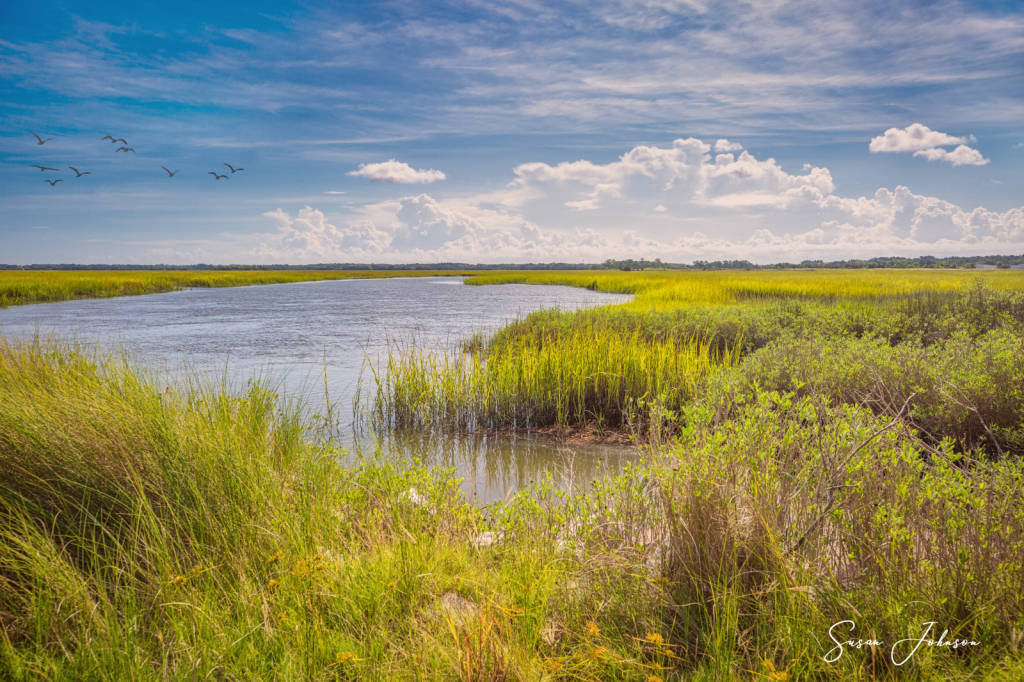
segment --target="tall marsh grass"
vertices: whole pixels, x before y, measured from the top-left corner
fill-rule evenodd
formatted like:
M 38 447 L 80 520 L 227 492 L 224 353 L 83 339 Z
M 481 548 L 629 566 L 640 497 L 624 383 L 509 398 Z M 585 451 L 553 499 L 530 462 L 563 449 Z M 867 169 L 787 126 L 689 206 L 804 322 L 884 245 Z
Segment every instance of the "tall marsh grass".
M 373 367 L 376 386 L 372 415 L 380 427 L 469 430 L 484 429 L 527 429 L 552 426 L 593 426 L 597 428 L 649 427 L 654 404 L 668 417 L 694 396 L 707 377 L 738 359 L 730 349 L 723 352 L 698 339 L 649 341 L 638 333 L 622 335 L 589 328 L 558 336 L 518 336 L 514 342 L 494 345 L 488 353 L 453 350 L 434 352 L 394 344 L 382 366 Z

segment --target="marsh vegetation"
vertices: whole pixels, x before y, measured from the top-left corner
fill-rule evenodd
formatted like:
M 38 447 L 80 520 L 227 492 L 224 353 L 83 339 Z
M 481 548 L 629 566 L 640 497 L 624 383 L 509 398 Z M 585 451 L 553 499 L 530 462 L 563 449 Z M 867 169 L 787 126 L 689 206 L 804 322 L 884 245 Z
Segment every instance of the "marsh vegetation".
M 0 270 L 0 308 L 15 305 L 92 298 L 107 298 L 168 292 L 191 288 L 229 287 L 360 278 L 365 279 L 395 277 L 452 275 L 452 272 L 410 271 L 339 271 L 325 270 L 303 271 L 294 270 L 280 271 L 154 271 L 38 271 Z
M 540 312 L 444 356 L 402 346 L 376 368 L 380 391 L 369 417 L 378 428 L 448 430 L 557 427 L 626 432 L 647 445 L 647 456 L 621 475 L 565 491 L 544 479 L 486 508 L 466 502 L 452 471 L 370 460 L 346 467 L 318 419 L 307 421 L 258 382 L 227 393 L 196 381 L 169 387 L 130 363 L 57 342 L 0 343 L 0 667 L 11 679 L 241 679 L 681 680 L 1020 679 L 1024 674 L 1024 278 L 1014 274 L 848 273 L 521 275 L 513 277 L 635 294 L 627 306 L 569 313 Z M 973 646 L 921 648 L 898 667 L 890 654 L 896 641 L 919 637 L 926 621 Z M 841 637 L 881 641 L 826 661 L 833 624 L 855 621 Z

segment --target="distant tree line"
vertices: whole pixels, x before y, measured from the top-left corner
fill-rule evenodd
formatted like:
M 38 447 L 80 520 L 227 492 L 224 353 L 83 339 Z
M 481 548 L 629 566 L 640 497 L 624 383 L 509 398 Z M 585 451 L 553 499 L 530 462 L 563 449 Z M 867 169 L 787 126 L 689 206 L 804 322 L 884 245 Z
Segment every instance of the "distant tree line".
M 917 258 L 891 257 L 834 261 L 806 260 L 799 263 L 782 263 L 759 265 L 743 260 L 694 261 L 690 264 L 664 262 L 660 259 L 608 259 L 601 263 L 534 263 L 478 264 L 445 262 L 439 263 L 386 264 L 342 263 L 251 265 L 242 264 L 220 265 L 205 264 L 183 265 L 156 264 L 152 265 L 122 264 L 60 264 L 0 265 L 0 270 L 167 270 L 174 271 L 207 270 L 216 271 L 251 270 L 374 270 L 383 271 L 406 270 L 593 270 L 752 270 L 919 268 L 974 268 L 978 265 L 991 265 L 1003 269 L 1016 265 L 1024 265 L 1024 255 L 992 255 L 994 256 L 944 257 L 922 256 Z

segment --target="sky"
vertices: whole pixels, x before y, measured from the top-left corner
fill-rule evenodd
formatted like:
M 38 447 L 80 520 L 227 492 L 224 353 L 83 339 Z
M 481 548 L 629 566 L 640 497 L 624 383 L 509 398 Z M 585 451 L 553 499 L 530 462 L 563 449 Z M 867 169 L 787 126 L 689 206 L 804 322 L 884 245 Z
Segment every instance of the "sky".
M 417 0 L 293 3 L 260 0 L 158 3 L 35 0 L 0 4 L 0 263 L 431 263 L 592 262 L 628 258 L 670 261 L 744 259 L 760 263 L 898 256 L 1024 254 L 1024 3 L 1012 2 L 601 0 Z

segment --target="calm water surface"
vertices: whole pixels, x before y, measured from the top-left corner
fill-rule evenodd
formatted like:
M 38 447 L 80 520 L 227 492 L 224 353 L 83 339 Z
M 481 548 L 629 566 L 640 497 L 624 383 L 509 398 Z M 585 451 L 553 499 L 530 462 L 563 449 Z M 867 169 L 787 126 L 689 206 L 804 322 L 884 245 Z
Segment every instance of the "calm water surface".
M 19 337 L 53 333 L 106 347 L 122 346 L 147 366 L 176 378 L 191 370 L 241 386 L 252 376 L 267 377 L 281 394 L 300 398 L 314 410 L 322 409 L 325 381 L 332 402 L 349 412 L 366 362 L 386 357 L 388 339 L 415 340 L 418 346 L 448 347 L 476 332 L 491 332 L 514 319 L 543 308 L 573 309 L 628 301 L 629 297 L 566 287 L 528 285 L 464 286 L 461 279 L 432 277 L 314 282 L 219 289 L 196 289 L 164 294 L 22 306 L 0 310 L 0 334 Z M 500 439 L 470 436 L 458 439 L 389 438 L 383 449 L 392 457 L 403 459 L 418 457 L 427 462 L 457 468 L 464 479 L 463 490 L 482 501 L 500 499 L 550 470 L 561 483 L 582 485 L 592 478 L 617 470 L 634 455 L 628 447 L 564 448 L 535 438 Z M 364 434 L 357 439 L 349 429 L 340 438 L 354 455 L 367 455 L 380 445 Z

